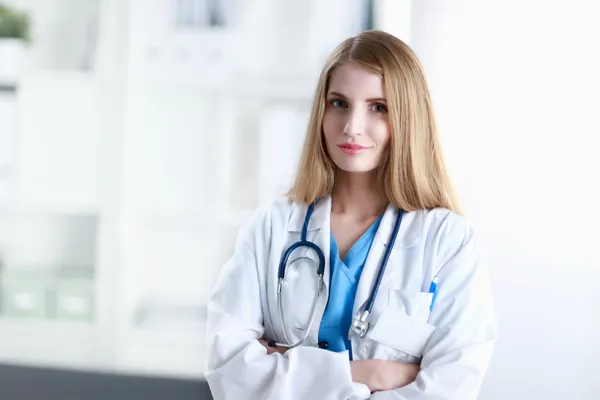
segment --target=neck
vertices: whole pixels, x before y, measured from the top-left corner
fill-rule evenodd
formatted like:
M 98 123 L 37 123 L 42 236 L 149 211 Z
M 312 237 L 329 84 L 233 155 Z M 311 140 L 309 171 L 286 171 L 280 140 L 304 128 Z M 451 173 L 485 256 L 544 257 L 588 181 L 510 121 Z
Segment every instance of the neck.
M 388 205 L 388 201 L 377 181 L 376 172 L 373 171 L 364 173 L 351 173 L 338 170 L 332 195 L 332 213 L 337 214 L 356 216 L 358 218 L 368 218 L 381 215 Z

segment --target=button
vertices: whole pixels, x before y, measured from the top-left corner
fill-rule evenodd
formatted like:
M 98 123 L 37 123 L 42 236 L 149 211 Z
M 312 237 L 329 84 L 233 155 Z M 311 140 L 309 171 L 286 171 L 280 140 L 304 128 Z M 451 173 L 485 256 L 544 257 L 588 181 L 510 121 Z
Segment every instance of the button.
M 360 350 L 361 352 L 366 353 L 369 351 L 369 346 L 367 345 L 363 345 Z

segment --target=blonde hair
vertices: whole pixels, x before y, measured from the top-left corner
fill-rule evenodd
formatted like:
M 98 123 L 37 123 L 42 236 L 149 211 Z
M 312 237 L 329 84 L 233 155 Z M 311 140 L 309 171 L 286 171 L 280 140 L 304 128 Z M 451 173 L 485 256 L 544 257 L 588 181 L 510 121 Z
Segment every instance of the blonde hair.
M 382 77 L 384 81 L 391 135 L 389 148 L 378 170 L 378 181 L 382 183 L 389 202 L 406 211 L 443 207 L 460 214 L 459 207 L 444 163 L 428 86 L 422 66 L 415 53 L 401 40 L 383 31 L 371 30 L 345 40 L 329 56 L 319 78 L 305 141 L 295 182 L 287 195 L 291 200 L 311 203 L 333 192 L 336 165 L 327 153 L 322 132 L 322 127 L 329 81 L 334 70 L 343 64 L 352 63 Z

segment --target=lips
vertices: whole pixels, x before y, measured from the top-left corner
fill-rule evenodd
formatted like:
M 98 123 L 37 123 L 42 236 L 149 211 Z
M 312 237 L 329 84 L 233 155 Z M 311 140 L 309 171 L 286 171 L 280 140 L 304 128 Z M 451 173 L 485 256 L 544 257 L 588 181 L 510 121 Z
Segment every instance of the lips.
M 357 144 L 345 143 L 337 146 L 345 153 L 349 155 L 355 155 L 365 150 L 369 149 L 369 147 L 362 146 Z
M 345 149 L 359 150 L 366 149 L 367 147 L 356 144 L 341 144 L 343 145 L 338 145 L 338 147 Z

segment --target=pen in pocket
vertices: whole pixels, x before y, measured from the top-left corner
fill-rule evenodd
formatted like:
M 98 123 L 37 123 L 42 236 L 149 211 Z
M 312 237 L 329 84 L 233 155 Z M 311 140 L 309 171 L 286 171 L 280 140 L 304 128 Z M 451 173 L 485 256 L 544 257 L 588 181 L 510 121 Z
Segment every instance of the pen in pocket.
M 435 275 L 432 280 L 429 291 L 429 293 L 432 293 L 432 299 L 430 307 L 430 311 L 432 310 L 437 296 L 438 284 L 438 277 L 439 276 Z

